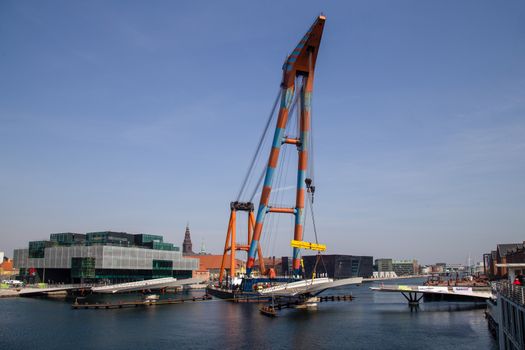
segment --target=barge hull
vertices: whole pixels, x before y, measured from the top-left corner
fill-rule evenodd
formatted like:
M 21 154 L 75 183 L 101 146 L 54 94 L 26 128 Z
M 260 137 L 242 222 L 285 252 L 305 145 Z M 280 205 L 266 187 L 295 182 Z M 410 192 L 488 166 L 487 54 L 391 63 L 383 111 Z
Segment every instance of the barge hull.
M 270 301 L 271 297 L 267 296 L 263 296 L 257 293 L 253 292 L 244 292 L 239 290 L 235 291 L 228 289 L 222 289 L 210 287 L 208 286 L 206 289 L 207 294 L 220 299 L 237 303 L 262 303 Z

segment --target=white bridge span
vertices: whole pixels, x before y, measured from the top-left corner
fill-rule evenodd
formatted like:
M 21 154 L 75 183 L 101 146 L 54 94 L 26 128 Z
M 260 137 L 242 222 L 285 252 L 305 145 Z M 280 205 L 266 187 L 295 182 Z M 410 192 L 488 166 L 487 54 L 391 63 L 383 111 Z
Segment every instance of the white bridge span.
M 447 295 L 464 297 L 468 300 L 485 299 L 489 299 L 494 297 L 489 287 L 448 286 L 428 286 L 406 285 L 380 285 L 382 286 L 370 287 L 371 290 L 379 292 L 395 292 L 400 293 L 408 300 L 410 304 L 417 304 L 425 294 Z
M 125 283 L 100 286 L 100 285 L 73 284 L 69 285 L 62 285 L 48 286 L 43 288 L 37 287 L 27 287 L 20 290 L 19 296 L 26 296 L 48 294 L 59 292 L 78 290 L 91 291 L 95 293 L 107 293 L 112 294 L 116 293 L 149 290 L 158 290 L 168 288 L 180 287 L 181 286 L 201 283 L 203 280 L 199 278 L 194 278 L 178 280 L 175 278 L 170 277 L 168 278 L 163 278 L 140 281 Z

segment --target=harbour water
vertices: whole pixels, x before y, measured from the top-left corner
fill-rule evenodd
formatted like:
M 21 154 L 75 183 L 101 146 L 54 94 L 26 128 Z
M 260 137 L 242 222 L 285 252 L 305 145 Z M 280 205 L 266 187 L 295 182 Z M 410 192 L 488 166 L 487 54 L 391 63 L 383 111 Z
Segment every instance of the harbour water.
M 216 300 L 176 305 L 107 310 L 71 310 L 71 300 L 20 298 L 0 299 L 0 349 L 169 349 L 235 349 L 239 348 L 268 349 L 310 348 L 325 349 L 497 349 L 497 344 L 488 331 L 483 308 L 467 303 L 422 303 L 418 310 L 411 311 L 403 297 L 396 293 L 373 293 L 369 289 L 372 283 L 341 289 L 330 294 L 353 294 L 356 298 L 350 302 L 337 302 L 321 303 L 317 310 L 283 310 L 277 318 L 264 317 L 258 312 L 257 305 L 237 304 Z M 401 284 L 415 284 L 420 280 L 396 281 Z M 189 294 L 202 295 L 203 291 L 194 291 Z M 129 294 L 126 298 L 139 298 Z

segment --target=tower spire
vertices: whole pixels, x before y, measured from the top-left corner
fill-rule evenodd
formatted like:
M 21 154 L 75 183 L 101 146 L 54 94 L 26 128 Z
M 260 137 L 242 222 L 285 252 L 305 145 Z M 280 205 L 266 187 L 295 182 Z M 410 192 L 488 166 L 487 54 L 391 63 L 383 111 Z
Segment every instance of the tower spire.
M 183 244 L 183 255 L 192 255 L 196 254 L 192 251 L 192 245 L 190 232 L 189 225 L 189 221 L 186 226 L 185 234 Z

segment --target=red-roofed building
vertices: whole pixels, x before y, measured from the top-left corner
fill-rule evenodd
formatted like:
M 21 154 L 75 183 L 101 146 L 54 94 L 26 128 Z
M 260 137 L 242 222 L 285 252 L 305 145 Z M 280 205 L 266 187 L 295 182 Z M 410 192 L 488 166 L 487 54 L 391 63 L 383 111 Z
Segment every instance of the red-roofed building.
M 204 277 L 204 273 L 207 272 L 209 273 L 209 279 L 214 280 L 218 279 L 220 271 L 223 255 L 216 255 L 206 254 L 204 255 L 195 255 L 187 256 L 185 257 L 199 259 L 199 268 L 196 272 L 195 277 L 199 276 Z M 236 263 L 235 270 L 236 275 L 240 274 L 244 274 L 246 270 L 246 266 L 244 261 L 236 259 Z M 225 262 L 226 274 L 228 276 L 230 269 L 230 259 L 228 255 Z

